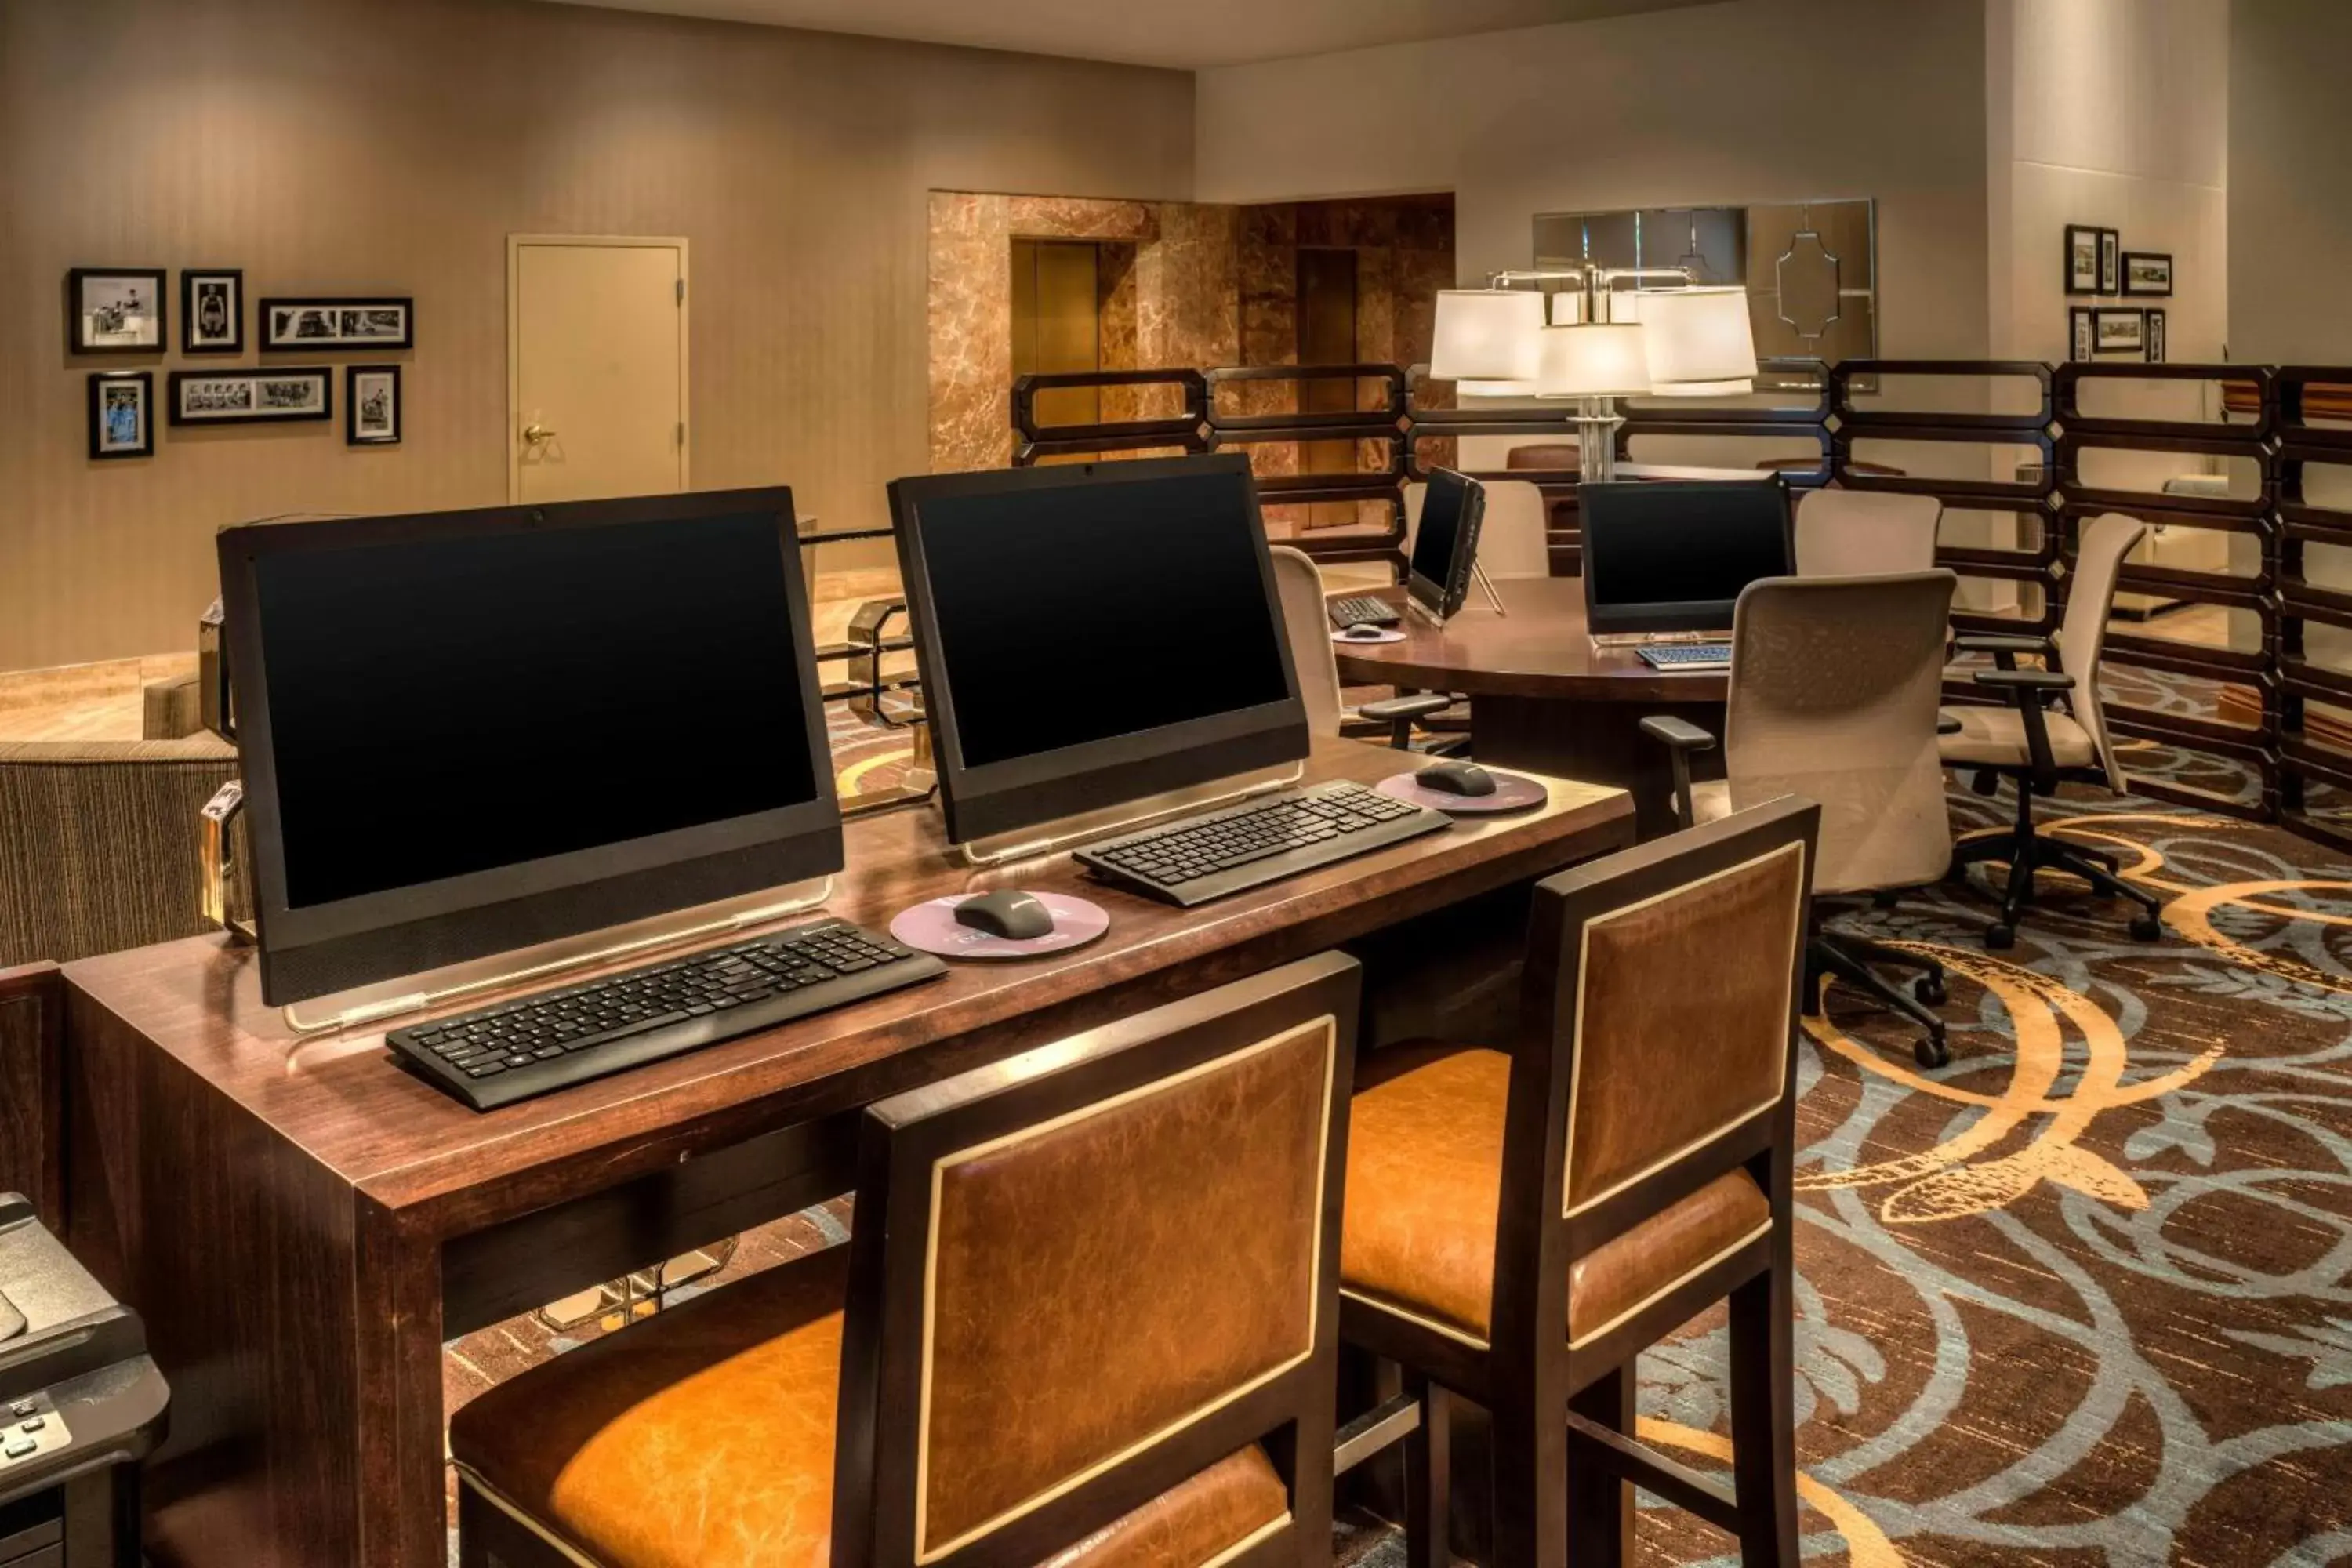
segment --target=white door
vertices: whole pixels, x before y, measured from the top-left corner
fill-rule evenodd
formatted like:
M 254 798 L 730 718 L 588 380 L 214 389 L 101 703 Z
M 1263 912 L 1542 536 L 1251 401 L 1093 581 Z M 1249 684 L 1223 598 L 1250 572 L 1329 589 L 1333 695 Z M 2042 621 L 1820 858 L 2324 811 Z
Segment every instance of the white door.
M 688 485 L 687 390 L 687 247 L 685 240 L 591 237 L 512 237 L 509 241 L 509 496 L 520 503 L 683 491 Z

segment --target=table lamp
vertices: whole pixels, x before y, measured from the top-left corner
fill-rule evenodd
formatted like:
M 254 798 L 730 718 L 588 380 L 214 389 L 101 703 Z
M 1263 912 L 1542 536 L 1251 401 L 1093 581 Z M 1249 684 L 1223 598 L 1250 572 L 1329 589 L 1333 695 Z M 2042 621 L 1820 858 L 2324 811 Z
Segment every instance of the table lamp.
M 1580 479 L 1586 482 L 1605 482 L 1615 478 L 1615 432 L 1624 422 L 1613 405 L 1616 397 L 1646 395 L 1652 387 L 1646 328 L 1638 322 L 1612 321 L 1542 328 L 1534 395 L 1549 398 L 1577 398 Z

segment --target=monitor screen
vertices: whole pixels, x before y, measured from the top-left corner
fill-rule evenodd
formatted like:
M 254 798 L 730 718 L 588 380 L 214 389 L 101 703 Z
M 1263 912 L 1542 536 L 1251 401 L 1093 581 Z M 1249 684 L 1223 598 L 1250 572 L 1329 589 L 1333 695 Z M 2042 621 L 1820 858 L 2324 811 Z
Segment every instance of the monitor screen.
M 619 877 L 659 879 L 661 867 L 790 833 L 793 819 L 838 833 L 796 566 L 787 492 L 769 491 L 404 519 L 355 519 L 231 530 L 223 536 L 225 588 L 238 644 L 233 659 L 259 858 L 268 861 L 265 947 L 274 902 L 281 935 L 311 916 L 348 933 L 371 899 L 443 914 Z M 738 872 L 620 902 L 656 906 L 615 916 L 610 902 L 581 898 L 560 924 L 578 931 L 771 886 L 709 889 L 751 876 L 756 854 Z M 519 920 L 487 952 L 546 938 Z
M 1759 481 L 1626 481 L 1580 486 L 1581 543 L 1590 628 L 1592 633 L 1727 630 L 1738 595 L 1752 582 L 1792 573 L 1791 537 L 1786 487 L 1774 479 Z
M 936 727 L 951 831 L 973 826 L 972 800 L 992 780 L 1029 794 L 1001 815 L 1048 820 L 1065 797 L 1085 795 L 1087 776 L 1104 763 L 1172 759 L 1179 773 L 1218 761 L 1217 743 L 1269 721 L 1299 731 L 1288 755 L 1305 754 L 1304 724 L 1246 460 L 1216 457 L 1114 463 L 902 480 L 892 489 L 929 707 Z M 1118 804 L 1119 784 L 1097 775 L 1086 807 Z
M 1482 489 L 1477 482 L 1450 469 L 1433 469 L 1426 483 L 1408 575 L 1408 590 L 1415 599 L 1444 617 L 1459 610 L 1475 549 Z

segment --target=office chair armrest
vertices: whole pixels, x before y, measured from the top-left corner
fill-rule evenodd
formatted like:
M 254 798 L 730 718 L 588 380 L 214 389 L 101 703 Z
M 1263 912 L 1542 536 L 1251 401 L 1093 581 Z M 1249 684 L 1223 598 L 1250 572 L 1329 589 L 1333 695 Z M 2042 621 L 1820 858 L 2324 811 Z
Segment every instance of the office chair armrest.
M 1717 743 L 1715 735 L 1676 716 L 1654 715 L 1640 720 L 1641 731 L 1670 748 L 1674 780 L 1674 803 L 1679 826 L 1687 829 L 1695 825 L 1695 805 L 1692 798 L 1689 758 L 1692 752 L 1712 749 Z
M 1995 669 L 1976 672 L 1973 679 L 1976 684 L 1990 688 L 2027 692 L 2043 693 L 2071 690 L 2075 684 L 2074 678 L 2061 671 L 2035 669 Z
M 1412 721 L 1432 716 L 1453 706 L 1455 699 L 1449 694 L 1424 693 L 1362 704 L 1355 711 L 1356 718 L 1391 725 L 1391 744 L 1393 749 L 1409 750 Z
M 1952 646 L 1955 653 L 1991 653 L 1995 658 L 1997 668 L 2002 670 L 2016 669 L 2015 657 L 2021 654 L 2035 655 L 2047 658 L 2053 655 L 2054 647 L 2050 638 L 2043 636 L 1970 635 L 1956 636 Z
M 2049 738 L 2043 706 L 2046 698 L 2073 689 L 2074 679 L 2060 671 L 1998 669 L 1976 673 L 1976 685 L 2009 692 L 2019 709 L 2029 752 L 2030 780 L 2032 792 L 2045 796 L 2054 794 L 2058 780 L 2054 756 Z

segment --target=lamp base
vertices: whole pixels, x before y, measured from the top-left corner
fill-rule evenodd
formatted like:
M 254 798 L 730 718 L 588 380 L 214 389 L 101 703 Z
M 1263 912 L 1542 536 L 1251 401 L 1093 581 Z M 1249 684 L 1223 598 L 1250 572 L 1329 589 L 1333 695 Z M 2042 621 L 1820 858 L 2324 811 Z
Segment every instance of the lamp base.
M 1588 397 L 1580 399 L 1580 411 L 1570 418 L 1578 432 L 1580 481 L 1586 483 L 1610 483 L 1617 478 L 1615 442 L 1617 432 L 1626 421 L 1616 411 L 1615 399 L 1607 397 Z

